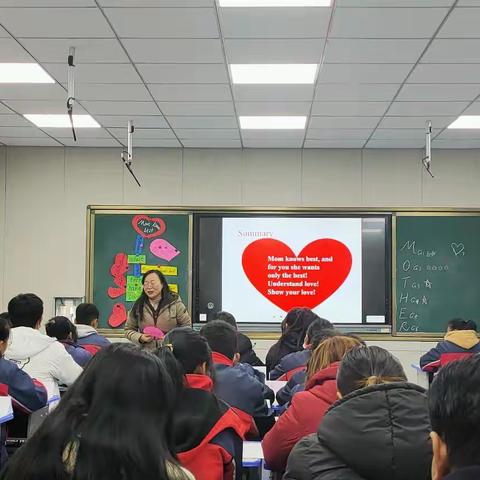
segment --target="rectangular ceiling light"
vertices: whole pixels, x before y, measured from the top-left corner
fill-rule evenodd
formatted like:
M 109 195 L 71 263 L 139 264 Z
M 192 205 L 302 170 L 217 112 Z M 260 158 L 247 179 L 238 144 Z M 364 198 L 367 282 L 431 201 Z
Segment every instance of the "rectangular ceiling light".
M 69 116 L 66 114 L 25 114 L 24 117 L 38 127 L 43 128 L 70 128 L 71 126 Z M 102 128 L 90 115 L 73 115 L 73 123 L 75 128 Z
M 300 130 L 305 129 L 307 117 L 305 116 L 240 116 L 239 119 L 241 129 L 245 130 L 256 129 L 260 130 L 267 129 L 277 130 L 284 129 Z
M 480 129 L 480 115 L 464 115 L 457 118 L 453 123 L 448 126 L 448 129 Z
M 219 6 L 222 7 L 330 7 L 332 3 L 332 0 L 219 0 Z
M 318 66 L 317 64 L 231 64 L 230 68 L 233 84 L 314 84 L 315 78 Z
M 36 63 L 0 63 L 0 83 L 30 83 L 34 84 L 39 83 L 55 83 L 54 79 L 50 77 L 42 67 Z

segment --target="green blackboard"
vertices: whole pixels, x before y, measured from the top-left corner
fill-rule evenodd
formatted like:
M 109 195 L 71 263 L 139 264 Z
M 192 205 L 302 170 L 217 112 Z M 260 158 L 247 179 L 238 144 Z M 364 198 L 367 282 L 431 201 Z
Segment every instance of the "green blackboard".
M 480 216 L 468 215 L 421 215 L 417 216 L 396 216 L 396 243 L 395 248 L 396 268 L 395 291 L 396 307 L 394 313 L 397 333 L 403 334 L 444 333 L 448 320 L 458 317 L 467 319 L 478 320 L 480 316 Z
M 125 321 L 125 313 L 129 311 L 141 291 L 141 274 L 152 267 L 161 269 L 173 290 L 177 290 L 187 307 L 190 301 L 190 287 L 189 282 L 190 274 L 190 216 L 186 214 L 163 213 L 158 211 L 124 212 L 103 213 L 99 210 L 90 213 L 90 241 L 88 265 L 89 270 L 87 290 L 89 297 L 100 309 L 100 328 L 115 329 L 123 329 Z

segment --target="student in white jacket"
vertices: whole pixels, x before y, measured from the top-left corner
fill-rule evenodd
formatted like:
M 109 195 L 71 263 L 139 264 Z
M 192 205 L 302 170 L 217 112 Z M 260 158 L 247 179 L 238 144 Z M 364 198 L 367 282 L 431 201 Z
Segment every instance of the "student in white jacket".
M 49 398 L 59 395 L 58 383 L 70 386 L 82 372 L 82 368 L 78 365 L 68 353 L 62 344 L 55 339 L 42 334 L 39 330 L 43 313 L 43 302 L 37 295 L 30 293 L 26 294 L 20 294 L 10 300 L 8 310 L 13 327 L 11 331 L 9 342 L 5 355 L 7 359 L 15 363 L 33 378 L 39 380 L 46 387 Z

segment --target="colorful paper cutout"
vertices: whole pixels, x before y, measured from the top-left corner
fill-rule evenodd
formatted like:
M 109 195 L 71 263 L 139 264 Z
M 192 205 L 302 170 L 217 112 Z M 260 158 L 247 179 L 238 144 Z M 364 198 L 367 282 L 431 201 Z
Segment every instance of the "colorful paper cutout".
M 163 265 L 160 266 L 156 265 L 141 265 L 141 271 L 142 275 L 147 272 L 151 270 L 157 270 L 159 271 L 166 276 L 177 276 L 178 274 L 178 268 L 173 266 Z
M 150 250 L 152 254 L 160 258 L 169 262 L 174 258 L 180 254 L 179 250 L 165 239 L 157 239 L 152 242 L 150 246 Z
M 136 237 L 135 248 L 135 255 L 140 255 L 143 251 L 144 244 L 144 240 L 142 236 L 141 235 L 137 235 Z
M 139 264 L 134 264 L 133 267 L 133 275 L 136 277 L 141 277 L 141 265 Z
M 159 218 L 153 218 L 146 215 L 135 215 L 132 220 L 132 225 L 136 232 L 140 235 L 145 238 L 153 238 L 160 235 L 164 233 L 166 229 L 166 225 L 163 219 Z
M 118 327 L 127 321 L 127 312 L 123 303 L 117 303 L 113 305 L 111 313 L 108 320 L 109 325 L 114 328 Z
M 128 255 L 128 264 L 145 264 L 146 262 L 146 256 L 144 255 Z
M 116 287 L 109 287 L 107 293 L 108 291 L 108 296 L 113 299 L 117 298 L 121 296 L 126 293 L 126 288 Z
M 165 333 L 160 329 L 156 327 L 152 326 L 149 326 L 144 328 L 143 333 L 152 337 L 156 339 L 162 339 L 165 337 Z
M 128 258 L 126 254 L 124 253 L 117 253 L 115 256 L 114 262 L 110 270 L 111 275 L 115 278 L 115 277 L 123 275 L 128 269 Z
M 178 295 L 178 285 L 176 284 L 169 284 L 169 287 L 171 291 L 177 293 Z
M 141 282 L 141 277 L 137 277 L 132 275 L 127 276 L 126 299 L 127 302 L 132 302 L 136 301 L 141 294 L 143 289 L 142 280 Z

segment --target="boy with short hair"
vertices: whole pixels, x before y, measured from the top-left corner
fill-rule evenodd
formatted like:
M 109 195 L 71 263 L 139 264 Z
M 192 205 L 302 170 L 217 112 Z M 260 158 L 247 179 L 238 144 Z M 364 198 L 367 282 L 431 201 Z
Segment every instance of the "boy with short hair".
M 237 338 L 235 329 L 225 321 L 216 320 L 207 323 L 200 331 L 201 336 L 205 337 L 212 351 L 212 358 L 215 370 L 215 385 L 214 390 L 218 397 L 228 403 L 251 428 L 250 433 L 254 436 L 262 437 L 275 423 L 274 417 L 270 412 L 266 402 L 267 397 L 273 399 L 273 392 L 258 380 L 251 371 L 252 367 L 248 365 L 239 363 L 240 356 L 237 350 Z
M 99 311 L 95 304 L 91 303 L 83 303 L 77 306 L 75 323 L 77 328 L 78 338 L 77 343 L 86 349 L 91 353 L 94 354 L 103 347 L 110 345 L 110 341 L 97 332 L 98 325 Z
M 433 452 L 432 471 L 432 480 L 475 480 L 480 479 L 480 356 L 476 355 L 466 359 L 452 362 L 442 368 L 435 378 L 429 390 L 429 406 L 432 429 L 431 435 Z

